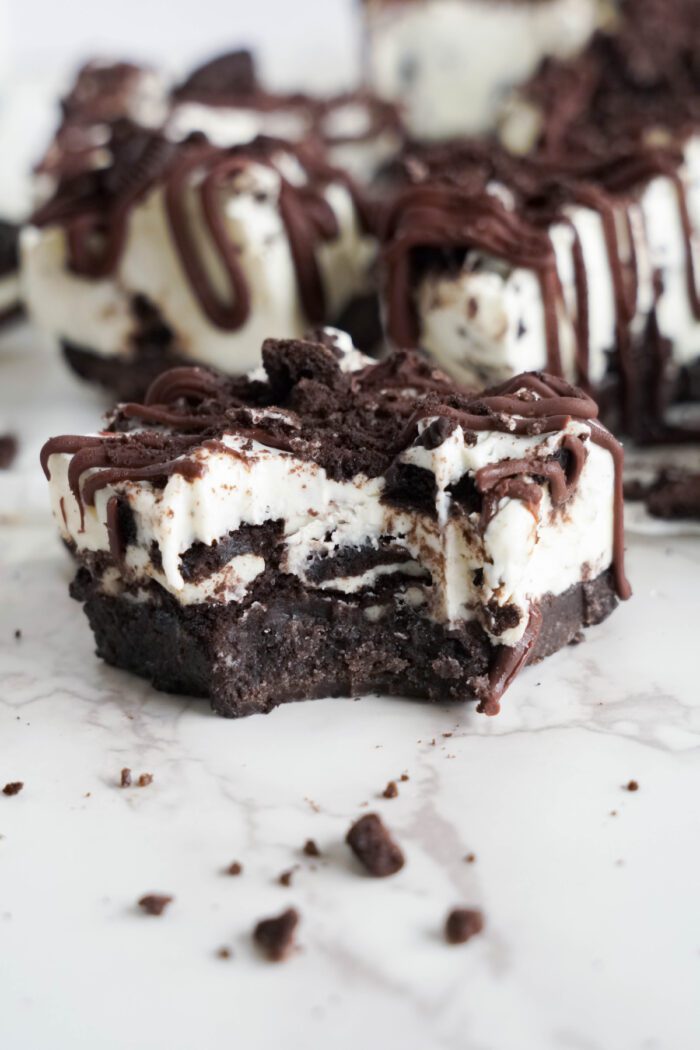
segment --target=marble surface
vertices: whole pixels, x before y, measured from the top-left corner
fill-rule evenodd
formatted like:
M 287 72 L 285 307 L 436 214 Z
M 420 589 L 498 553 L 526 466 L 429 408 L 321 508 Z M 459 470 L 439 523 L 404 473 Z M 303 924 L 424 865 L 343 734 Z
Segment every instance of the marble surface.
M 236 723 L 215 719 L 205 704 L 156 694 L 140 681 L 98 663 L 81 609 L 66 596 L 72 568 L 48 520 L 43 482 L 35 462 L 39 445 L 47 434 L 92 426 L 101 408 L 99 395 L 83 390 L 20 325 L 0 342 L 0 423 L 18 431 L 21 457 L 0 481 L 0 783 L 22 779 L 25 789 L 12 799 L 0 794 L 0 1046 L 9 1050 L 212 1050 L 221 1046 L 323 1050 L 363 1047 L 415 1050 L 694 1050 L 700 1039 L 700 912 L 697 905 L 700 852 L 700 708 L 696 649 L 700 547 L 696 537 L 629 536 L 629 567 L 636 597 L 580 645 L 525 673 L 508 694 L 501 717 L 489 720 L 468 707 L 432 706 L 379 697 L 300 704 Z M 372 880 L 360 872 L 343 841 L 350 822 L 368 809 L 381 813 L 404 848 L 408 865 L 394 879 Z M 300 950 L 284 965 L 267 964 L 254 953 L 249 935 L 256 920 L 292 904 L 301 910 Z M 485 933 L 464 947 L 448 947 L 440 934 L 447 910 L 457 903 L 484 909 Z M 148 891 L 172 894 L 175 902 L 160 919 L 140 914 L 135 902 Z M 155 776 L 149 788 L 119 788 L 119 772 L 124 767 Z M 410 775 L 394 801 L 380 797 L 388 779 Z M 324 854 L 313 862 L 300 853 L 311 836 Z M 278 873 L 298 865 L 289 889 L 277 884 Z M 222 873 L 234 859 L 245 865 L 238 879 Z M 632 777 L 641 785 L 635 794 L 623 789 Z M 234 953 L 227 961 L 216 956 L 223 945 Z

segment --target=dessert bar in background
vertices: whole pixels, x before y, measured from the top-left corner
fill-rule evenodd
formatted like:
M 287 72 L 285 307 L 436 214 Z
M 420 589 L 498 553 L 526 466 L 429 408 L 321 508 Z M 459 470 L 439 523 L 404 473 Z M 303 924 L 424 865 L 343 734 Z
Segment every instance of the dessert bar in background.
M 581 628 L 602 621 L 629 592 L 623 565 L 622 449 L 598 421 L 593 400 L 560 379 L 529 373 L 478 396 L 468 394 L 416 354 L 399 352 L 376 364 L 356 351 L 347 336 L 325 329 L 304 340 L 268 340 L 263 347 L 264 372 L 234 380 L 201 367 L 178 368 L 157 379 L 143 404 L 122 404 L 101 433 L 53 438 L 42 451 L 55 519 L 79 567 L 71 592 L 85 607 L 103 659 L 144 676 L 160 689 L 209 697 L 218 712 L 229 717 L 268 711 L 279 703 L 318 696 L 381 692 L 442 701 L 476 699 L 487 713 L 496 713 L 502 694 L 521 668 L 580 638 Z
M 629 18 L 613 34 L 599 33 L 577 58 L 567 63 L 550 61 L 521 92 L 520 146 L 528 149 L 520 158 L 493 141 L 467 142 L 413 149 L 404 164 L 404 180 L 385 225 L 385 287 L 388 336 L 395 346 L 425 348 L 444 369 L 463 381 L 479 385 L 501 381 L 526 369 L 545 369 L 586 387 L 599 400 L 606 423 L 643 441 L 700 439 L 700 294 L 696 250 L 700 231 L 700 70 L 697 65 L 700 23 L 683 3 L 668 5 L 666 37 L 652 17 L 654 4 L 641 3 L 639 22 Z
M 260 346 L 265 336 L 300 336 L 310 325 L 341 322 L 370 346 L 379 335 L 375 292 L 370 275 L 377 252 L 369 207 L 351 177 L 328 164 L 315 148 L 263 138 L 244 146 L 220 149 L 197 135 L 175 144 L 161 133 L 123 122 L 112 126 L 108 164 L 84 173 L 62 175 L 52 197 L 38 209 L 22 238 L 24 288 L 30 312 L 37 324 L 62 346 L 69 363 L 82 376 L 105 384 L 123 398 L 141 397 L 151 379 L 171 365 L 188 361 L 212 366 L 239 375 L 260 364 Z
M 382 98 L 401 105 L 409 134 L 416 140 L 436 140 L 487 133 L 495 128 L 506 105 L 510 91 L 534 74 L 543 60 L 551 56 L 568 57 L 584 46 L 602 19 L 604 7 L 596 0 L 407 0 L 364 0 L 362 6 L 365 36 L 365 74 L 368 85 Z

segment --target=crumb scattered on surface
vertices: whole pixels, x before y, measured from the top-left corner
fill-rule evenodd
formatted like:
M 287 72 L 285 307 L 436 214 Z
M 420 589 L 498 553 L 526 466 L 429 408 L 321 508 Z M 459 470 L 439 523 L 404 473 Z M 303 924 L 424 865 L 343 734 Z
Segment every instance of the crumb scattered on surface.
M 232 958 L 232 952 L 230 948 L 226 947 L 222 947 L 217 950 L 217 957 L 224 960 Z
M 445 925 L 445 938 L 449 944 L 463 944 L 483 931 L 484 925 L 483 913 L 476 909 L 456 908 L 449 913 Z
M 22 790 L 24 786 L 23 782 L 18 781 L 16 782 L 10 782 L 5 785 L 3 789 L 3 794 L 7 796 L 15 796 Z
M 280 962 L 287 958 L 294 947 L 296 930 L 300 920 L 299 912 L 293 908 L 289 908 L 277 917 L 261 920 L 255 927 L 252 939 L 269 961 Z
M 442 736 L 444 737 L 442 738 L 450 738 L 454 735 L 453 734 L 452 732 L 443 732 Z
M 137 783 L 137 786 L 141 788 L 148 786 L 153 782 L 154 778 L 153 774 L 149 773 L 144 773 L 139 776 Z
M 400 777 L 400 781 L 402 782 L 406 782 L 410 779 L 408 774 L 407 773 L 403 773 Z
M 371 876 L 380 878 L 393 875 L 402 869 L 405 863 L 404 855 L 379 816 L 375 814 L 367 814 L 353 824 L 346 837 L 346 841 L 357 858 Z
M 243 867 L 241 863 L 236 861 L 230 864 L 226 870 L 226 874 L 233 876 L 237 876 L 241 875 L 243 871 Z
M 626 790 L 630 792 L 635 792 L 639 790 L 639 783 L 635 780 L 630 780 L 626 786 Z
M 14 632 L 14 638 L 19 641 L 22 637 L 22 631 L 20 628 L 16 628 Z
M 612 817 L 616 817 L 618 815 L 617 810 L 612 810 L 610 813 L 611 818 Z
M 10 469 L 16 457 L 18 450 L 18 442 L 16 436 L 9 434 L 0 435 L 0 470 Z
M 309 857 L 321 857 L 321 852 L 314 839 L 308 839 L 305 843 L 303 849 L 304 854 Z
M 476 861 L 476 854 L 472 852 L 468 854 L 467 854 L 465 858 L 465 861 L 470 864 L 475 863 Z
M 139 907 L 147 914 L 153 916 L 161 916 L 165 910 L 174 898 L 169 895 L 149 894 L 141 898 L 138 902 Z
M 127 766 L 121 770 L 120 779 L 120 786 L 124 788 L 132 785 L 132 771 Z
M 390 781 L 385 788 L 383 792 L 383 797 L 387 799 L 393 799 L 399 796 L 399 791 L 397 785 L 395 781 Z
M 279 884 L 283 886 L 287 887 L 291 886 L 293 877 L 297 869 L 294 867 L 283 872 L 279 875 L 278 880 Z

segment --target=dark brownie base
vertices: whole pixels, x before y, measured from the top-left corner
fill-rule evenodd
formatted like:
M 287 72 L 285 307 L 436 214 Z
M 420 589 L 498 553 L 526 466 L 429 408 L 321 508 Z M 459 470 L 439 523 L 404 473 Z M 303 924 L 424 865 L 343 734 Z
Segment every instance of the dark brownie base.
M 100 594 L 99 585 L 86 568 L 80 568 L 72 587 L 72 596 L 83 603 L 97 642 L 97 654 L 108 663 L 142 676 L 162 691 L 209 698 L 215 711 L 226 718 L 266 712 L 283 703 L 310 698 L 381 693 L 441 702 L 473 700 L 486 689 L 489 671 L 499 653 L 478 624 L 470 623 L 457 630 L 448 630 L 408 608 L 392 608 L 377 623 L 366 618 L 361 603 L 304 589 L 295 578 L 275 575 L 257 587 L 244 605 L 182 607 L 157 585 L 152 585 L 152 600 L 146 603 Z M 593 581 L 579 584 L 558 596 L 548 595 L 540 602 L 544 625 L 527 662 L 537 662 L 577 639 L 582 627 L 602 622 L 617 604 L 612 576 L 608 571 Z
M 64 356 L 69 366 L 81 379 L 104 387 L 119 401 L 141 401 L 152 382 L 161 374 L 171 368 L 194 363 L 178 351 L 172 332 L 158 317 L 154 307 L 143 301 L 135 304 L 134 311 L 140 322 L 140 329 L 134 341 L 133 354 L 127 357 L 105 357 L 88 348 L 65 340 L 61 343 Z M 332 325 L 350 334 L 356 347 L 368 353 L 377 353 L 382 337 L 378 298 L 375 294 L 369 294 L 353 301 Z

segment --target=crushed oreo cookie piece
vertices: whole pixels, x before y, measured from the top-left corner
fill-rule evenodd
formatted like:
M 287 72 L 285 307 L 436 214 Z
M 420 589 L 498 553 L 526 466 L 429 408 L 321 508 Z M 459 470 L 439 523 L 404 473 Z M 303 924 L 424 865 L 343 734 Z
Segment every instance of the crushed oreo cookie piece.
M 139 907 L 147 914 L 151 916 L 161 916 L 165 910 L 174 899 L 171 895 L 149 894 L 141 898 L 138 902 Z
M 484 921 L 482 912 L 476 909 L 456 908 L 449 913 L 445 925 L 445 938 L 449 944 L 457 945 L 465 943 L 483 931 Z
M 626 784 L 625 789 L 629 792 L 637 792 L 639 789 L 639 784 L 636 780 L 632 779 Z
M 6 784 L 3 789 L 3 794 L 9 797 L 17 795 L 24 787 L 24 782 L 11 782 Z
M 259 921 L 255 927 L 253 937 L 255 943 L 268 960 L 275 962 L 280 962 L 287 958 L 294 948 L 296 930 L 300 920 L 299 912 L 293 908 L 289 908 L 277 917 L 267 919 Z
M 308 839 L 305 843 L 302 852 L 309 857 L 321 857 L 321 852 L 316 842 L 312 839 Z
M 403 853 L 378 815 L 374 814 L 366 814 L 354 823 L 347 834 L 346 841 L 357 858 L 371 876 L 381 878 L 393 875 L 403 868 L 405 861 Z
M 238 862 L 232 862 L 226 870 L 226 874 L 233 876 L 240 876 L 243 871 L 243 866 Z

